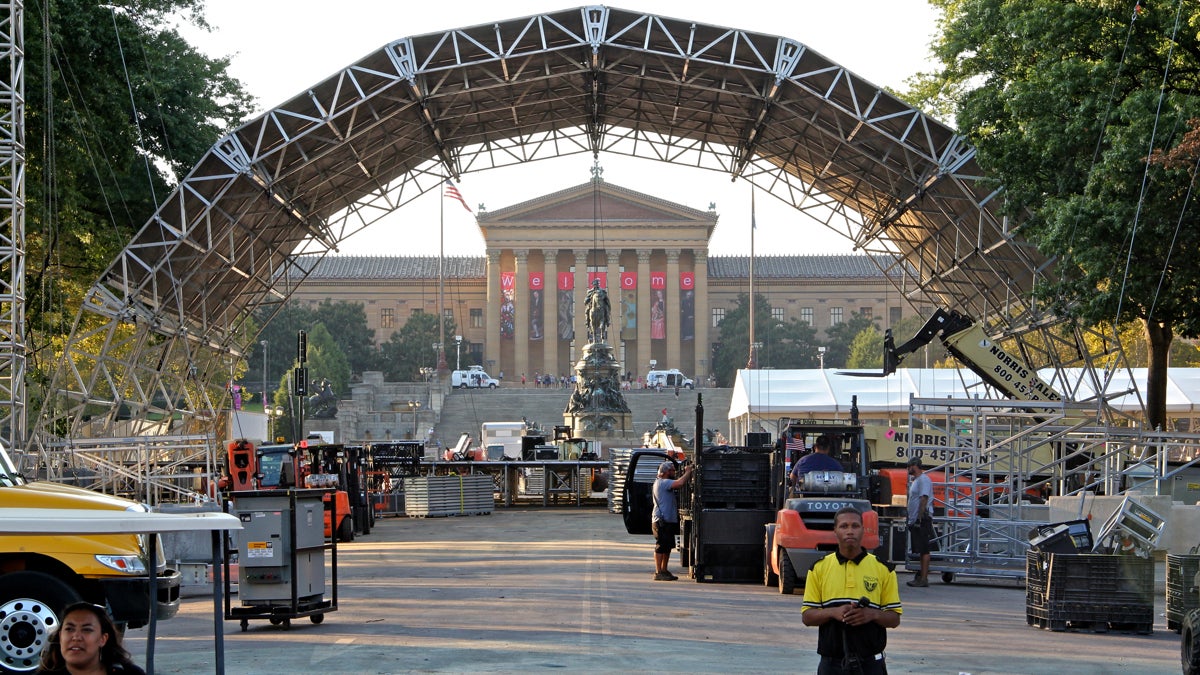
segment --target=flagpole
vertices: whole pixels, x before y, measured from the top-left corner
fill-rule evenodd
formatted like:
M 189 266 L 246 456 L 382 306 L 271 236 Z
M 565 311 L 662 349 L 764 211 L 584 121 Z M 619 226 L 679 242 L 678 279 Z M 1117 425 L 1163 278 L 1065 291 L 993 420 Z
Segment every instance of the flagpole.
M 444 274 L 443 270 L 444 260 L 444 209 L 446 186 L 448 179 L 444 179 L 439 191 L 439 249 L 438 272 L 438 303 L 437 318 L 439 329 L 439 336 L 437 362 L 436 366 L 439 373 L 445 372 L 447 368 L 445 357 L 444 302 Z
M 747 369 L 757 369 L 757 356 L 755 346 L 755 318 L 754 277 L 755 255 L 755 231 L 756 227 L 755 214 L 755 195 L 753 186 L 751 186 L 751 222 L 750 245 L 749 276 L 749 354 Z

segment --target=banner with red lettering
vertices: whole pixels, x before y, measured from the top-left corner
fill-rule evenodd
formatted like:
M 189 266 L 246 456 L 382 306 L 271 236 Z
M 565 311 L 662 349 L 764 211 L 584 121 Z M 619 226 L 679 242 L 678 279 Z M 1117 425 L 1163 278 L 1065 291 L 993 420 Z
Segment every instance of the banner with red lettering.
M 651 340 L 660 340 L 666 338 L 665 321 L 665 306 L 666 274 L 662 272 L 652 272 L 650 274 L 651 299 L 650 304 Z
M 693 272 L 680 272 L 680 341 L 690 341 L 695 339 L 695 276 Z
M 558 272 L 558 306 L 557 329 L 558 338 L 563 341 L 571 341 L 574 337 L 574 292 L 574 272 Z
M 622 340 L 636 340 L 637 326 L 637 272 L 621 272 L 619 277 L 620 281 L 620 295 L 622 306 L 622 319 L 620 335 Z
M 563 341 L 569 341 L 574 339 L 574 292 L 570 288 L 562 289 L 560 284 L 560 289 L 558 292 L 558 307 L 557 328 L 558 338 Z
M 607 276 L 607 272 L 588 272 L 588 287 L 590 290 L 593 286 L 593 281 L 599 280 L 601 288 L 608 289 Z
M 501 338 L 513 339 L 515 332 L 515 272 L 501 272 L 500 276 L 501 298 L 499 330 Z
M 543 339 L 544 329 L 544 274 L 540 272 L 529 272 L 529 341 L 539 341 Z

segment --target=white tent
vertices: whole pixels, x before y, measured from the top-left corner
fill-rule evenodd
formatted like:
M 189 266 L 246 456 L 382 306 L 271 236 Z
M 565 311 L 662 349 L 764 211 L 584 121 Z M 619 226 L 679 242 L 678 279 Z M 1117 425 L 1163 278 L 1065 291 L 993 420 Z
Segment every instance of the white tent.
M 910 398 L 962 398 L 973 397 L 994 398 L 997 394 L 989 391 L 975 373 L 967 369 L 902 369 L 886 377 L 856 377 L 834 369 L 776 370 L 738 370 L 728 414 L 731 438 L 740 440 L 747 431 L 765 430 L 774 434 L 776 422 L 782 417 L 807 417 L 848 418 L 852 397 L 856 396 L 860 415 L 864 419 L 903 421 L 907 419 Z M 1200 415 L 1200 368 L 1172 368 L 1168 372 L 1167 409 L 1170 418 L 1189 418 Z M 1146 368 L 1117 373 L 1108 387 L 1108 395 L 1121 394 L 1109 401 L 1114 408 L 1131 413 L 1140 412 L 1142 405 L 1138 392 L 1145 392 Z M 1067 369 L 1063 377 L 1081 382 L 1079 398 L 1095 397 L 1081 369 Z M 1038 371 L 1044 380 L 1053 384 L 1054 370 Z

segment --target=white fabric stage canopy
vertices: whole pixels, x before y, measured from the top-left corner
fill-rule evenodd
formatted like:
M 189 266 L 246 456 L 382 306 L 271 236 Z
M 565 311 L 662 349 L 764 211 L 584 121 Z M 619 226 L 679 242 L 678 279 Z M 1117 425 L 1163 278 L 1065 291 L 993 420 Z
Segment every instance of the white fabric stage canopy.
M 937 398 L 998 397 L 986 389 L 977 375 L 968 369 L 902 369 L 886 377 L 859 377 L 843 374 L 834 369 L 774 370 L 738 370 L 727 419 L 744 420 L 748 418 L 771 419 L 788 416 L 806 416 L 816 413 L 834 416 L 848 415 L 852 397 L 857 395 L 860 414 L 866 417 L 889 417 L 907 416 L 910 397 Z M 1200 413 L 1200 368 L 1171 368 L 1168 375 L 1167 412 L 1172 417 L 1189 417 Z M 1108 390 L 1112 394 L 1127 392 L 1109 401 L 1114 408 L 1128 412 L 1140 411 L 1142 407 L 1138 394 L 1131 390 L 1145 391 L 1147 369 L 1140 368 L 1114 374 Z M 1063 374 L 1074 381 L 1083 377 L 1082 369 L 1069 369 Z M 1054 370 L 1046 369 L 1038 373 L 1053 386 Z M 1091 392 L 1090 386 L 1080 390 Z

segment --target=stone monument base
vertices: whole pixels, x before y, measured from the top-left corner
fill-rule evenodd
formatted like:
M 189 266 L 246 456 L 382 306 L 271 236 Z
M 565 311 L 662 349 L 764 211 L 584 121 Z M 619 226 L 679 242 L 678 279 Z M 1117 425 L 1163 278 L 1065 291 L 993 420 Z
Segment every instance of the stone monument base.
M 571 427 L 573 436 L 584 438 L 623 438 L 632 432 L 632 415 L 620 389 L 620 365 L 613 353 L 612 347 L 603 342 L 585 344 L 581 357 L 574 367 L 576 375 L 575 389 L 564 412 L 564 423 Z
M 571 427 L 573 437 L 591 439 L 616 438 L 626 438 L 636 434 L 632 426 L 632 412 L 593 412 L 573 413 L 567 412 L 563 414 L 564 424 Z

